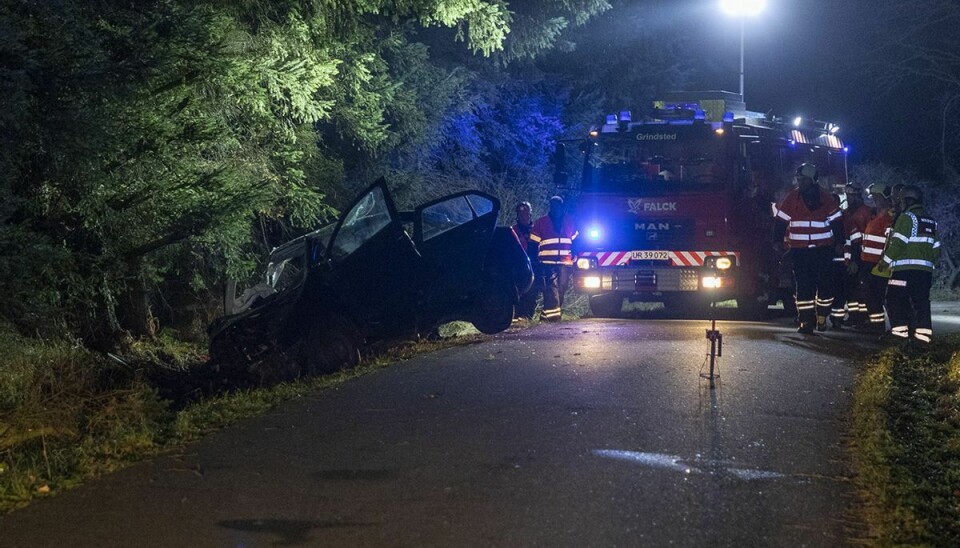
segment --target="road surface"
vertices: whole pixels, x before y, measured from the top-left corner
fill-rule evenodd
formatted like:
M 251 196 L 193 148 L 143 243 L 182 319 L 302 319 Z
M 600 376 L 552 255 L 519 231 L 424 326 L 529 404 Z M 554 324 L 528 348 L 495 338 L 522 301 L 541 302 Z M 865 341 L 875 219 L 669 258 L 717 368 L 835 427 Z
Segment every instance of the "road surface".
M 785 319 L 773 324 L 720 322 L 724 343 L 718 388 L 710 390 L 704 378 L 707 322 L 659 320 L 582 320 L 506 333 L 483 343 L 452 348 L 404 362 L 330 390 L 318 392 L 210 436 L 178 452 L 137 465 L 0 518 L 0 546 L 620 546 L 709 545 L 836 546 L 862 534 L 851 510 L 856 502 L 845 457 L 845 422 L 856 372 L 855 358 L 877 348 L 862 335 L 846 332 L 799 336 Z M 941 320 L 954 321 L 955 306 Z

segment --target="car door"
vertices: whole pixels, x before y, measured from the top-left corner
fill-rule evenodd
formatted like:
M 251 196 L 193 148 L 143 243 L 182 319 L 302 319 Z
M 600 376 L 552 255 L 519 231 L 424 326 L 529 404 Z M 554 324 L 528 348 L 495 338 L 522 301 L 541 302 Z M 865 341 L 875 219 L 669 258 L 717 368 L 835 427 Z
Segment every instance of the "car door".
M 420 257 L 409 236 L 404 232 L 391 196 L 386 186 L 385 181 L 381 179 L 362 193 L 339 222 L 331 239 L 325 255 L 331 267 L 326 277 L 329 290 L 335 294 L 337 303 L 347 311 L 347 316 L 367 334 L 375 337 L 391 335 L 411 324 L 415 313 L 417 278 Z
M 468 305 L 482 282 L 483 269 L 487 251 L 495 228 L 500 205 L 496 198 L 476 191 L 467 191 L 444 197 L 420 206 L 415 211 L 414 238 L 423 260 L 423 270 L 428 279 L 424 296 L 425 305 L 451 314 Z

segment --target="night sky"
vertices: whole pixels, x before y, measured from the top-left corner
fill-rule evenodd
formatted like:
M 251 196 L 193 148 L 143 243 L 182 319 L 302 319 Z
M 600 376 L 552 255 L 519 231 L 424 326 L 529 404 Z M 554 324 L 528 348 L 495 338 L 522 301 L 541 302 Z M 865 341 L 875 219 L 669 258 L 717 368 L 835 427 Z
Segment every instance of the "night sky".
M 927 176 L 935 176 L 940 165 L 940 98 L 934 86 L 915 85 L 884 89 L 874 84 L 867 67 L 873 45 L 865 39 L 879 28 L 869 17 L 871 2 L 864 0 L 768 0 L 766 12 L 748 20 L 746 31 L 746 100 L 749 109 L 789 117 L 800 115 L 836 123 L 842 127 L 842 137 L 850 145 L 854 162 L 881 161 L 918 171 Z M 737 92 L 739 85 L 740 26 L 738 20 L 722 13 L 718 0 L 677 0 L 658 2 L 623 2 L 591 24 L 588 30 L 598 41 L 613 40 L 644 27 L 657 34 L 682 33 L 694 68 L 690 89 L 722 89 Z M 885 33 L 895 33 L 897 28 L 881 29 Z

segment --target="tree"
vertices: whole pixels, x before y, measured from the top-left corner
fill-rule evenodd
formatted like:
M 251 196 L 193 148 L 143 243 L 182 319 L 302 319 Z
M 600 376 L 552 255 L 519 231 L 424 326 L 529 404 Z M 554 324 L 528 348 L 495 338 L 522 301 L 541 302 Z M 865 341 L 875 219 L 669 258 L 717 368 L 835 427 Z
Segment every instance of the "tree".
M 537 48 L 524 43 L 544 39 L 542 35 L 518 36 L 503 50 L 515 15 L 504 0 L 389 1 L 372 3 L 353 0 L 246 0 L 242 2 L 166 0 L 44 3 L 16 0 L 0 5 L 0 90 L 5 102 L 0 117 L 0 250 L 0 302 L 4 317 L 30 332 L 57 316 L 63 325 L 80 330 L 92 344 L 114 345 L 118 333 L 149 334 L 156 326 L 154 309 L 160 289 L 176 285 L 204 292 L 225 275 L 241 277 L 251 271 L 256 257 L 288 233 L 307 230 L 343 202 L 345 180 L 362 165 L 409 167 L 417 163 L 399 151 L 412 143 L 438 143 L 459 114 L 468 115 L 461 102 L 476 83 L 475 72 L 437 63 L 426 45 L 413 40 L 419 32 L 462 41 L 470 54 L 501 63 L 531 55 L 557 42 L 555 33 Z M 603 10 L 605 1 L 546 0 L 522 15 L 528 24 L 542 17 L 584 19 L 581 9 Z M 508 151 L 489 138 L 493 158 Z M 481 123 L 495 128 L 495 116 Z

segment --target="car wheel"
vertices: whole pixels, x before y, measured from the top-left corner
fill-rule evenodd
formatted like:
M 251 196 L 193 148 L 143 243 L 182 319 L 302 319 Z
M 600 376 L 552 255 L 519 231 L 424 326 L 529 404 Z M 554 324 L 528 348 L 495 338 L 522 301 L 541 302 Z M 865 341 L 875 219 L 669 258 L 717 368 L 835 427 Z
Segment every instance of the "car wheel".
M 501 286 L 491 286 L 482 292 L 477 301 L 476 308 L 472 322 L 479 331 L 485 334 L 495 334 L 504 331 L 511 325 L 514 313 L 514 296 L 507 286 L 501 284 Z
M 302 376 L 322 375 L 343 369 L 357 366 L 361 360 L 359 339 L 357 331 L 350 323 L 344 320 L 330 322 L 314 323 L 307 332 L 300 344 L 299 358 Z
M 595 295 L 590 297 L 589 302 L 590 311 L 593 316 L 597 318 L 615 318 L 619 316 L 622 310 L 623 302 L 623 297 L 617 293 L 607 293 L 609 294 Z

